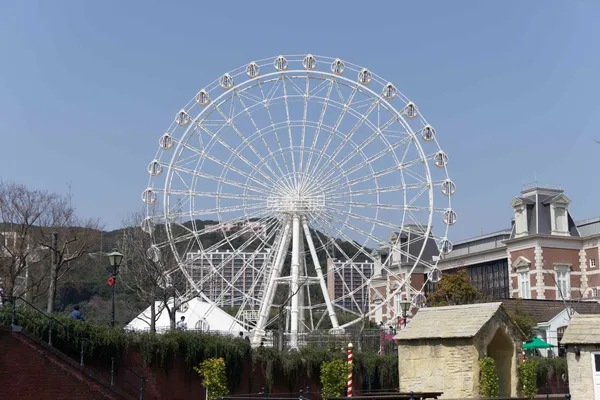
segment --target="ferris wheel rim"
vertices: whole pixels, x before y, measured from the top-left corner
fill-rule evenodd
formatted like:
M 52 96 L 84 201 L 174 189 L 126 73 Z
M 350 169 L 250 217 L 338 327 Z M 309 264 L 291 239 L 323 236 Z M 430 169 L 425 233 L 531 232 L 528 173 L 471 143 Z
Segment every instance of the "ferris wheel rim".
M 326 75 L 328 78 L 338 80 L 342 79 L 356 86 L 356 82 L 342 76 L 327 72 L 319 71 L 296 70 L 292 69 L 283 71 L 271 72 L 267 74 L 260 75 L 256 78 L 247 80 L 235 85 L 231 90 L 223 91 L 215 100 L 226 98 L 236 91 L 241 86 L 253 81 L 259 80 L 265 77 L 296 74 L 300 77 L 305 78 L 311 74 L 315 74 Z M 365 86 L 359 86 L 362 90 L 370 92 L 373 97 L 382 100 L 387 106 L 389 110 L 395 111 L 399 120 L 404 128 L 408 131 L 413 142 L 418 149 L 420 156 L 426 160 L 427 156 L 422 147 L 421 144 L 411 126 L 404 118 L 398 108 L 390 104 L 382 95 L 377 93 Z M 200 117 L 210 107 L 205 107 L 192 119 L 192 123 L 185 131 L 181 137 L 182 140 L 177 141 L 177 148 L 172 150 L 172 157 L 170 161 L 166 177 L 171 176 L 172 178 L 172 173 L 170 169 L 174 161 L 180 145 L 183 140 L 192 129 Z M 173 223 L 166 218 L 169 213 L 169 200 L 168 192 L 166 189 L 163 194 L 163 214 L 166 220 L 166 225 Z M 431 211 L 426 225 L 427 227 L 426 236 L 430 234 L 433 215 Z M 429 204 L 433 210 L 433 185 L 430 185 L 428 190 L 429 194 Z M 432 183 L 432 179 L 428 163 L 424 163 L 427 173 L 427 181 Z M 417 260 L 408 274 L 410 276 L 416 267 L 419 261 Z M 342 326 L 348 326 L 359 321 L 362 318 L 357 319 Z M 426 121 L 420 112 L 419 119 L 427 125 Z M 422 247 L 417 259 L 420 259 L 424 251 L 424 247 Z M 446 225 L 444 237 L 447 237 L 449 225 Z M 271 61 L 275 58 L 266 58 L 258 61 Z M 373 80 L 380 79 L 377 75 L 371 72 L 373 76 Z M 448 200 L 449 208 L 451 208 L 451 196 L 448 196 Z M 443 168 L 446 176 L 448 177 L 446 164 Z M 369 315 L 374 314 L 378 308 L 368 312 Z M 318 59 L 326 59 L 326 57 L 318 56 L 314 56 Z M 168 228 L 169 238 L 172 234 L 172 230 Z M 390 298 L 400 290 L 398 289 L 390 296 L 386 296 Z M 435 144 L 439 147 L 436 136 L 434 138 Z M 171 246 L 174 253 L 177 254 L 177 251 Z M 406 216 L 403 212 L 402 219 L 404 220 Z M 350 65 L 361 68 L 352 64 L 348 63 L 345 65 Z M 226 224 L 227 220 L 219 221 Z M 398 91 L 401 96 L 405 96 Z M 193 104 L 193 99 L 189 104 Z M 159 149 L 159 154 L 163 151 Z M 306 55 L 297 55 L 301 57 Z M 241 69 L 246 66 L 237 68 Z M 307 121 L 303 121 L 305 125 Z M 165 177 L 165 182 L 168 180 Z M 190 206 L 194 205 L 191 202 Z M 281 150 L 287 150 L 287 148 Z

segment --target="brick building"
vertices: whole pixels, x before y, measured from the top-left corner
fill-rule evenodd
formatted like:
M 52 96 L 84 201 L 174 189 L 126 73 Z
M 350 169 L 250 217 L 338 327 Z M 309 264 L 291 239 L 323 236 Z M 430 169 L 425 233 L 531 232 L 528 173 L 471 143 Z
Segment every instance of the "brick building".
M 437 265 L 445 274 L 467 269 L 471 283 L 487 297 L 493 299 L 521 298 L 526 299 L 564 300 L 575 299 L 590 300 L 599 299 L 600 281 L 600 217 L 576 222 L 569 209 L 570 201 L 562 189 L 538 186 L 526 188 L 509 203 L 514 212 L 510 228 L 454 243 L 452 252 L 441 256 Z M 372 310 L 381 303 L 380 296 L 392 292 L 398 285 L 375 262 L 373 285 L 380 291 L 381 295 L 371 294 L 370 306 Z M 394 323 L 402 314 L 401 307 L 408 299 L 399 293 L 391 304 L 386 304 L 375 313 L 372 319 L 377 322 L 381 321 Z M 377 254 L 382 263 L 386 262 L 402 276 L 414 264 L 396 255 L 389 255 L 387 249 L 379 249 Z M 422 284 L 427 281 L 426 268 L 417 266 L 411 275 L 410 286 L 418 291 L 422 288 L 425 296 L 436 288 L 434 283 Z M 424 262 L 435 263 L 438 252 L 433 239 L 429 239 L 421 258 Z M 420 250 L 423 242 L 416 242 L 407 237 L 405 243 L 414 243 L 413 248 Z M 404 252 L 411 255 L 412 248 L 405 248 Z M 402 235 L 411 235 L 407 232 Z
M 441 259 L 437 265 L 446 273 L 465 268 L 469 274 L 472 284 L 486 295 L 493 298 L 558 299 L 597 298 L 600 287 L 600 270 L 598 266 L 600 239 L 600 218 L 576 222 L 570 213 L 569 206 L 571 202 L 561 189 L 533 187 L 522 191 L 520 196 L 513 199 L 510 204 L 514 211 L 514 217 L 510 229 L 476 237 L 455 244 L 452 252 Z

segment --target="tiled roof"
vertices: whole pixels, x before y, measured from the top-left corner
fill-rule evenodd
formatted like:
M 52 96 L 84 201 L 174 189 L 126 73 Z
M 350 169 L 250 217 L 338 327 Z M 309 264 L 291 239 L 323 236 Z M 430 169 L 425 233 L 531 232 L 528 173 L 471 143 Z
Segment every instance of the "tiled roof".
M 560 300 L 516 299 L 502 299 L 503 305 L 507 311 L 514 312 L 517 302 L 520 301 L 521 309 L 531 315 L 531 316 L 537 323 L 549 321 L 557 315 L 564 309 L 565 303 Z M 600 314 L 600 304 L 595 301 L 591 302 L 585 301 L 567 301 L 567 306 L 571 308 L 578 314 Z
M 499 302 L 495 303 L 485 303 L 455 306 L 423 308 L 414 316 L 405 329 L 400 331 L 394 339 L 401 340 L 435 339 L 454 338 L 470 338 L 475 336 L 479 331 L 493 316 L 499 309 L 502 303 Z
M 588 315 L 577 315 L 572 318 L 561 340 L 561 344 L 600 344 L 600 314 L 590 314 Z

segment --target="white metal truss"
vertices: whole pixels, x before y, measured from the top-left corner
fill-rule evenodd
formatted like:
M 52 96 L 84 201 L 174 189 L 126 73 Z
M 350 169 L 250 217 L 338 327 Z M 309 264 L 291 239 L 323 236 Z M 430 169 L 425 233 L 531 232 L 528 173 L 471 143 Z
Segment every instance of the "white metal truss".
M 251 341 L 259 346 L 269 328 L 286 313 L 291 348 L 299 347 L 299 333 L 326 325 L 335 330 L 344 329 L 385 306 L 393 307 L 395 296 L 400 293 L 417 306 L 422 306 L 424 285 L 441 277 L 436 261 L 452 249 L 447 229 L 457 221 L 450 202 L 456 187 L 447 174 L 448 157 L 439 146 L 435 129 L 424 119 L 418 107 L 391 84 L 369 70 L 338 59 L 309 55 L 290 55 L 257 60 L 229 72 L 197 92 L 196 96 L 175 115 L 175 120 L 159 140 L 159 150 L 148 167 L 151 182 L 141 196 L 149 210 L 141 228 L 154 236 L 152 255 L 171 250 L 189 286 L 186 296 L 198 294 L 211 305 L 209 313 L 217 307 L 229 307 L 237 322 L 252 332 Z M 380 289 L 382 276 L 389 282 L 397 282 L 391 292 Z M 167 239 L 152 234 L 158 224 L 165 224 Z M 425 284 L 413 285 L 412 274 L 426 274 Z M 340 325 L 339 313 L 354 315 L 347 322 Z

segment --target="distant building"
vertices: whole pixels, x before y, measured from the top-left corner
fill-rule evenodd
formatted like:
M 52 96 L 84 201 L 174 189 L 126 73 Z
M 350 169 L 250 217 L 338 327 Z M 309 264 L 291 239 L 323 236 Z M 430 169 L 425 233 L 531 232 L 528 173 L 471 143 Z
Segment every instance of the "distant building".
M 366 284 L 371 278 L 373 274 L 374 263 L 370 261 L 346 261 L 334 259 L 328 259 L 327 274 L 327 284 L 329 296 L 333 303 L 339 307 L 350 311 L 363 313 L 367 311 L 369 306 L 369 290 Z
M 468 271 L 472 284 L 489 297 L 499 298 L 548 299 L 590 299 L 597 298 L 600 287 L 600 270 L 598 263 L 600 256 L 600 217 L 575 223 L 569 210 L 570 201 L 561 189 L 533 187 L 524 190 L 510 203 L 514 211 L 514 216 L 511 229 L 480 236 L 454 244 L 454 250 L 442 259 L 438 265 L 445 273 L 463 269 Z
M 220 307 L 233 307 L 240 306 L 247 297 L 246 306 L 258 306 L 262 297 L 264 273 L 261 273 L 267 265 L 270 250 L 255 252 L 235 252 L 225 251 L 203 252 L 199 251 L 187 253 L 188 270 L 193 280 L 200 286 L 203 293 Z
M 390 236 L 390 243 L 397 243 L 397 248 L 391 252 L 392 245 L 373 250 L 374 264 L 373 278 L 371 282 L 372 290 L 370 294 L 370 309 L 375 311 L 371 318 L 374 322 L 397 325 L 406 313 L 402 308 L 409 300 L 413 290 L 423 290 L 426 294 L 435 289 L 430 282 L 426 284 L 429 267 L 424 264 L 433 265 L 440 254 L 436 242 L 431 236 L 426 237 L 422 227 L 414 225 L 406 225 L 401 232 L 393 232 Z M 382 302 L 398 289 L 400 282 L 410 271 L 410 277 L 406 286 L 397 293 L 390 303 L 379 306 Z M 423 262 L 415 264 L 417 259 Z

